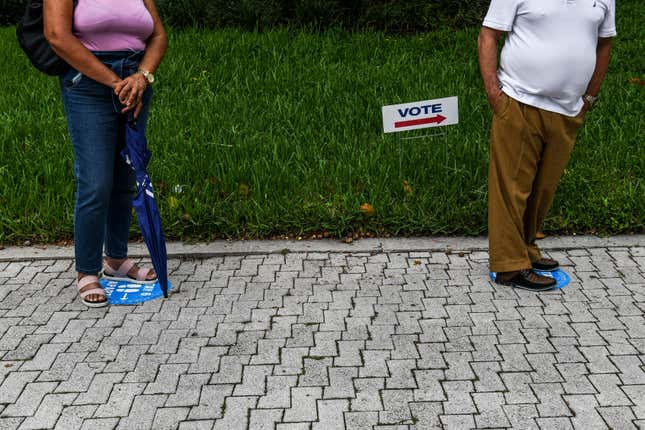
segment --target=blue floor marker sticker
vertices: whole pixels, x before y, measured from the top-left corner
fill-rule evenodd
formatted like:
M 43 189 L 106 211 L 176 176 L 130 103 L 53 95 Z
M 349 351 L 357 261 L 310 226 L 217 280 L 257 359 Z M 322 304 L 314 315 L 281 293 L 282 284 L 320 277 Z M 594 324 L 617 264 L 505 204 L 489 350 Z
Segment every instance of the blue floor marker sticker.
M 555 289 L 562 289 L 570 283 L 571 279 L 567 273 L 560 269 L 552 272 L 539 271 L 535 270 L 535 273 L 544 276 L 550 277 L 556 279 L 556 284 Z M 494 271 L 489 273 L 491 280 L 495 281 L 496 277 L 496 273 Z
M 109 304 L 114 305 L 132 305 L 141 303 L 163 297 L 163 293 L 160 286 L 159 282 L 148 285 L 135 283 L 124 281 L 114 281 L 101 279 L 100 283 L 108 299 Z M 170 293 L 172 283 L 168 282 L 168 292 Z

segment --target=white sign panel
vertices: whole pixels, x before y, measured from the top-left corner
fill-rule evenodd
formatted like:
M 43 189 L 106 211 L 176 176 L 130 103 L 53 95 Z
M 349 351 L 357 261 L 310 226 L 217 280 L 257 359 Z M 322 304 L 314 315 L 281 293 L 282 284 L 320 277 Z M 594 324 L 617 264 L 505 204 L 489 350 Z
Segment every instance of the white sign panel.
M 384 132 L 387 133 L 404 131 L 457 124 L 459 120 L 458 113 L 458 97 L 450 97 L 446 98 L 395 105 L 382 106 Z

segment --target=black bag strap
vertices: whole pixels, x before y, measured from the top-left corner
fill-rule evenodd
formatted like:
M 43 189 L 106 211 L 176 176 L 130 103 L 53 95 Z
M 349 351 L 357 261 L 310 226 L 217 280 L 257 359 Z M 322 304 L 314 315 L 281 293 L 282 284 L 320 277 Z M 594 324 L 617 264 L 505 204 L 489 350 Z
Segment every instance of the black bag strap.
M 16 36 L 21 47 L 31 62 L 33 66 L 42 72 L 53 76 L 62 75 L 69 69 L 69 65 L 53 51 L 44 34 L 43 0 L 30 0 L 27 6 L 23 17 L 16 28 Z M 74 0 L 74 8 L 77 4 L 77 0 Z

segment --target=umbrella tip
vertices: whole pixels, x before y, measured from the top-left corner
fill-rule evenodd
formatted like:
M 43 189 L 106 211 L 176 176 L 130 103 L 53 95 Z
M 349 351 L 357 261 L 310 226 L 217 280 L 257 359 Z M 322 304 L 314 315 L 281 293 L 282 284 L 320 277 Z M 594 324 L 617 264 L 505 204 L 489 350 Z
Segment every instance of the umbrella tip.
M 163 291 L 164 298 L 168 298 L 168 283 L 167 281 L 165 285 L 162 289 L 162 293 Z

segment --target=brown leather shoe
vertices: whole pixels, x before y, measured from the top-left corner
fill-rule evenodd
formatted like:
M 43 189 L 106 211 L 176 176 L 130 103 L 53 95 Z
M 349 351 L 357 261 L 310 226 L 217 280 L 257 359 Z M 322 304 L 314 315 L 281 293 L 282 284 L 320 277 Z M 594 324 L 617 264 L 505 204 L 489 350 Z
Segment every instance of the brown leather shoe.
M 532 262 L 532 267 L 534 270 L 551 272 L 557 270 L 559 267 L 559 262 L 553 259 L 546 258 L 542 258 L 536 262 Z
M 506 272 L 497 273 L 495 282 L 502 285 L 514 286 L 513 287 L 537 292 L 542 291 L 546 291 L 554 288 L 556 284 L 555 279 L 537 274 L 529 269 L 526 269 L 518 271 Z

